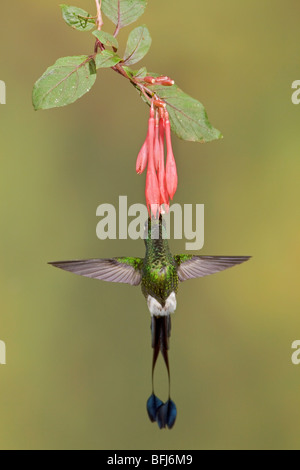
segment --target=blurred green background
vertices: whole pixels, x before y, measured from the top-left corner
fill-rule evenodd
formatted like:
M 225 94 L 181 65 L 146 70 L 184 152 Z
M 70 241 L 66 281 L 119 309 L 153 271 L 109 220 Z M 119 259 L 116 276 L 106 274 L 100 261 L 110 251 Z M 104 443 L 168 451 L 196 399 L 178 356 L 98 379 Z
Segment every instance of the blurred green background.
M 253 255 L 252 261 L 236 269 L 181 285 L 171 341 L 172 396 L 178 407 L 178 419 L 173 431 L 161 431 L 147 419 L 145 405 L 151 389 L 150 317 L 140 289 L 88 280 L 49 268 L 47 261 L 124 255 L 143 256 L 144 249 L 142 241 L 99 241 L 96 236 L 96 207 L 104 202 L 117 204 L 119 195 L 128 195 L 129 203 L 144 202 L 144 178 L 135 176 L 135 159 L 146 133 L 148 110 L 132 87 L 111 70 L 101 72 L 92 91 L 71 107 L 34 113 L 31 102 L 32 85 L 61 56 L 91 53 L 94 44 L 91 35 L 74 31 L 63 23 L 57 1 L 21 1 L 1 3 L 0 58 L 0 78 L 7 84 L 7 104 L 0 106 L 1 139 L 0 338 L 7 346 L 7 366 L 0 366 L 0 448 L 188 449 L 299 448 L 300 420 L 300 369 L 291 364 L 291 342 L 300 338 L 299 237 L 300 108 L 291 103 L 291 83 L 300 78 L 299 20 L 300 4 L 295 0 L 226 0 L 150 1 L 146 13 L 137 24 L 147 23 L 153 38 L 152 48 L 144 63 L 149 70 L 173 76 L 180 87 L 205 105 L 211 122 L 224 133 L 224 140 L 203 145 L 173 140 L 179 171 L 180 183 L 175 202 L 206 204 L 204 254 Z M 166 373 L 161 363 L 157 373 L 157 394 L 166 399 Z M 78 0 L 75 4 L 93 13 L 93 0 Z M 173 252 L 184 252 L 184 240 L 171 242 Z M 119 34 L 123 49 L 131 26 Z M 106 19 L 104 29 L 112 32 L 114 26 Z

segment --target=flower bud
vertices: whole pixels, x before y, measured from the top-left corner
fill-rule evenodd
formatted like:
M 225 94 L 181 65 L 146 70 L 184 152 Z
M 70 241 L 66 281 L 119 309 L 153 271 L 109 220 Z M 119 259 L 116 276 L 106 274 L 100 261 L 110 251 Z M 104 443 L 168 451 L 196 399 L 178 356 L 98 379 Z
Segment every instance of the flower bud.
M 162 100 L 158 99 L 153 101 L 155 107 L 159 108 L 163 108 L 164 110 L 166 107 L 166 103 Z
M 143 80 L 145 83 L 154 84 L 155 84 L 155 80 L 154 77 L 148 76 L 147 76 L 143 78 Z
M 159 84 L 163 86 L 173 86 L 175 83 L 176 82 L 169 77 L 167 76 L 162 76 L 160 77 L 156 77 L 155 80 L 155 84 Z

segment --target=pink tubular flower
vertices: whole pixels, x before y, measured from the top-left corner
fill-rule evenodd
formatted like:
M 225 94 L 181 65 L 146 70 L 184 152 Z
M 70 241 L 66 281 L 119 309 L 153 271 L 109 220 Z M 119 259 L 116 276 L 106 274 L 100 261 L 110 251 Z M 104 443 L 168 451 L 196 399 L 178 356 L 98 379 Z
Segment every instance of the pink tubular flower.
M 165 117 L 165 128 L 166 136 L 167 150 L 166 173 L 166 184 L 168 193 L 171 199 L 173 199 L 177 189 L 178 182 L 178 178 L 176 164 L 173 152 L 171 138 L 171 127 L 168 113 L 166 110 Z
M 174 196 L 177 190 L 178 180 L 176 164 L 172 148 L 171 135 L 171 128 L 169 115 L 165 108 L 166 104 L 162 100 L 152 99 L 147 137 L 139 153 L 136 164 L 136 170 L 138 174 L 143 173 L 147 166 L 145 194 L 147 207 L 150 215 L 157 217 L 162 213 L 169 212 L 170 201 Z M 165 163 L 165 135 L 166 137 L 167 152 L 166 165 Z
M 136 173 L 141 174 L 146 170 L 149 154 L 150 141 L 152 142 L 154 138 L 154 123 L 153 125 L 154 119 L 154 108 L 151 106 L 150 116 L 148 124 L 148 131 L 146 139 L 138 155 L 136 163 Z
M 155 218 L 159 215 L 160 209 L 160 195 L 158 182 L 157 175 L 155 171 L 154 166 L 148 165 L 146 180 L 146 188 L 145 193 L 147 206 L 150 216 L 152 212 L 152 214 Z
M 138 155 L 136 163 L 136 171 L 138 174 L 142 174 L 145 170 L 147 165 L 148 157 L 148 139 L 146 139 Z
M 169 203 L 169 197 L 166 186 L 166 175 L 165 170 L 164 161 L 163 161 L 159 168 L 158 177 L 159 188 L 160 194 L 160 198 L 161 212 L 163 211 L 163 207 L 161 206 L 164 206 L 164 212 L 168 213 L 170 204 Z
M 151 216 L 151 211 L 155 218 L 159 214 L 160 200 L 160 194 L 157 176 L 154 160 L 154 142 L 155 128 L 154 109 L 155 108 L 151 107 L 149 123 L 148 134 L 148 164 L 146 180 L 146 186 L 145 193 L 147 207 Z
M 164 143 L 165 127 L 163 113 L 161 113 L 159 124 L 159 137 L 160 151 L 159 166 L 158 175 L 159 185 L 161 200 L 161 205 L 164 205 L 164 209 L 168 214 L 169 208 L 169 198 L 166 186 L 165 162 L 164 147 Z
M 155 170 L 158 171 L 160 162 L 160 145 L 159 126 L 159 117 L 157 113 L 156 112 L 155 125 L 154 144 L 154 162 Z

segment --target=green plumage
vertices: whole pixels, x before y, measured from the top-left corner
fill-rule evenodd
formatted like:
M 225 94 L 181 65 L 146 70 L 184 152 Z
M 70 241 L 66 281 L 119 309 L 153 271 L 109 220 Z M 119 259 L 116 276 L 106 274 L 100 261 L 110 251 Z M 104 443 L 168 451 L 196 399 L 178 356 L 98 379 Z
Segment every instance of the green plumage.
M 153 297 L 164 307 L 167 299 L 173 291 L 177 294 L 179 281 L 177 271 L 177 264 L 170 251 L 167 239 L 164 236 L 164 228 L 162 222 L 153 219 L 151 224 L 149 219 L 148 236 L 145 240 L 146 249 L 146 253 L 143 264 L 142 273 L 142 292 L 146 298 L 150 295 Z
M 183 282 L 190 279 L 201 278 L 219 272 L 247 261 L 250 257 L 240 256 L 236 257 L 212 256 L 204 256 L 184 254 L 173 256 L 169 248 L 165 223 L 161 217 L 157 219 L 149 219 L 147 225 L 147 231 L 145 239 L 146 251 L 145 258 L 121 257 L 102 259 L 79 260 L 50 263 L 54 266 L 79 275 L 109 282 L 123 283 L 135 286 L 141 285 L 143 293 L 147 300 L 150 295 L 164 308 L 167 300 L 172 293 L 177 294 L 179 282 Z

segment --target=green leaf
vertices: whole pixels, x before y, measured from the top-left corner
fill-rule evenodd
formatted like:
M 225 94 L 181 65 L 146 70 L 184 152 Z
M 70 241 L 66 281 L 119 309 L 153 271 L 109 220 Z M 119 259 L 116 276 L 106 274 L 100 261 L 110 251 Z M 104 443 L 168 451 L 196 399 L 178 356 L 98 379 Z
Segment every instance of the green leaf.
M 130 79 L 134 77 L 135 75 L 135 71 L 130 68 L 131 67 L 123 66 L 123 70 L 125 71 L 127 75 Z
M 119 47 L 119 45 L 117 39 L 112 35 L 108 33 L 101 31 L 94 31 L 92 34 L 105 46 L 112 47 L 116 49 L 120 48 Z
M 102 10 L 105 15 L 116 25 L 122 28 L 136 21 L 144 12 L 147 5 L 147 0 L 102 0 Z
M 43 109 L 49 109 L 69 105 L 77 100 L 85 94 L 90 91 L 96 80 L 96 66 L 93 58 L 86 56 L 75 56 L 71 57 L 60 58 L 53 66 L 49 67 L 40 79 L 35 83 L 33 91 L 33 105 L 36 110 Z
M 149 32 L 146 25 L 136 28 L 130 33 L 126 47 L 124 63 L 127 65 L 131 65 L 136 63 L 143 59 L 148 52 L 151 46 L 152 40 Z
M 149 85 L 148 87 L 157 94 L 158 97 L 166 102 L 170 118 L 172 130 L 176 133 L 178 137 L 184 140 L 204 143 L 207 142 L 222 138 L 222 134 L 210 124 L 207 114 L 203 105 L 198 101 L 192 98 L 175 85 L 169 87 L 158 85 Z
M 61 6 L 63 18 L 68 25 L 75 29 L 79 31 L 88 31 L 92 30 L 95 26 L 95 19 L 93 19 L 89 13 L 79 8 L 62 4 Z
M 113 52 L 105 50 L 98 53 L 95 57 L 96 69 L 105 68 L 109 68 L 114 66 L 118 64 L 121 60 L 121 59 L 118 55 Z
M 134 70 L 129 67 L 125 66 L 123 66 L 123 69 L 126 73 L 129 78 L 134 78 L 132 77 L 139 78 L 143 78 L 147 76 L 147 71 L 146 67 L 142 67 L 142 68 L 138 70 Z
M 145 67 L 140 68 L 137 72 L 136 70 L 134 73 L 134 76 L 137 78 L 143 78 L 147 76 L 148 75 L 147 68 Z

